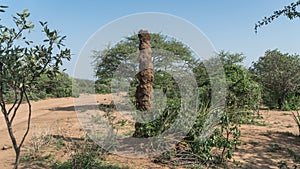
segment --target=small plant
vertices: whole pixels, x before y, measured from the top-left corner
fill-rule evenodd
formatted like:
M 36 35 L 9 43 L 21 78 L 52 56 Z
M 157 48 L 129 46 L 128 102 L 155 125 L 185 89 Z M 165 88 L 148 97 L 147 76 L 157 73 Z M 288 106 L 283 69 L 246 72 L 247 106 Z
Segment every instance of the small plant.
M 241 168 L 242 167 L 242 163 L 239 161 L 233 160 L 233 162 L 236 167 Z
M 40 152 L 43 146 L 44 146 L 50 143 L 51 141 L 51 136 L 49 134 L 49 129 L 43 130 L 42 131 L 40 130 L 35 129 L 34 131 L 33 129 L 33 134 L 29 141 L 29 148 L 28 146 L 29 153 L 24 156 L 25 160 L 28 157 L 34 159 L 38 158 Z M 26 155 L 27 157 L 25 157 Z
M 21 156 L 20 161 L 21 162 L 25 162 L 30 161 L 35 158 L 36 157 L 34 157 L 30 154 L 25 154 Z
M 256 113 L 251 111 L 241 111 L 237 113 L 237 117 L 235 117 L 239 119 L 239 124 L 255 125 L 258 126 L 266 126 L 266 125 L 261 119 L 261 115 L 260 117 L 258 110 Z
M 28 168 L 35 168 L 35 166 L 39 166 L 43 168 L 48 168 L 48 164 L 51 164 L 53 162 L 54 158 L 54 156 L 52 154 L 40 155 L 36 157 L 35 157 L 30 154 L 24 154 L 26 155 L 22 155 L 20 159 L 20 162 L 25 163 L 23 164 L 27 167 L 26 168 L 30 167 Z
M 254 124 L 252 125 L 259 126 L 267 126 L 267 124 L 262 122 L 256 121 L 252 123 Z
M 287 162 L 282 160 L 281 161 L 277 163 L 278 168 L 281 169 L 288 169 Z
M 280 150 L 282 150 L 282 148 L 277 144 L 269 144 L 270 148 L 270 149 L 266 151 L 271 152 L 276 152 Z
M 65 142 L 64 142 L 63 138 L 58 138 L 53 142 L 54 146 L 55 144 L 56 150 L 60 150 L 62 147 L 66 146 Z
M 63 162 L 58 161 L 54 162 L 51 166 L 52 169 L 129 169 L 129 168 L 125 166 L 120 167 L 116 165 L 113 165 L 105 163 L 104 154 L 107 152 L 104 150 L 99 146 L 95 143 L 87 139 L 83 141 L 85 142 L 73 142 L 72 145 L 75 151 L 71 155 L 67 161 Z
M 291 156 L 293 157 L 293 161 L 296 163 L 300 163 L 300 155 L 299 155 L 291 149 L 289 148 L 287 148 L 287 151 L 290 155 Z
M 287 100 L 284 100 L 283 104 L 281 108 L 281 110 L 285 111 L 289 111 L 293 109 L 290 107 L 290 105 Z
M 180 144 L 183 144 L 184 146 L 177 146 L 175 152 L 170 152 L 165 153 L 156 159 L 158 163 L 159 162 L 165 163 L 169 163 L 173 165 L 183 165 L 195 168 L 194 164 L 202 164 L 196 166 L 202 168 L 203 166 L 208 168 L 219 167 L 227 167 L 226 163 L 228 159 L 232 159 L 233 151 L 240 143 L 239 139 L 240 135 L 240 131 L 238 128 L 238 124 L 230 119 L 229 113 L 225 112 L 223 113 L 219 123 L 215 128 L 207 139 L 204 140 L 203 131 L 207 129 L 205 125 L 205 120 L 209 115 L 214 114 L 214 112 L 210 112 L 207 105 L 202 105 L 198 113 L 197 119 L 193 127 L 190 131 L 187 136 Z M 214 115 L 209 117 L 215 117 Z
M 292 112 L 294 120 L 296 123 L 298 127 L 299 135 L 300 138 L 300 115 L 298 111 L 295 113 L 296 112 Z
M 76 146 L 75 151 L 66 162 L 60 163 L 62 162 L 56 162 L 50 167 L 53 169 L 88 169 L 97 168 L 99 167 L 96 167 L 101 165 L 101 160 L 103 160 L 103 158 L 101 157 L 103 153 L 102 149 L 100 147 L 93 143 L 86 142 L 83 144 L 77 144 L 73 145 Z
M 281 169 L 297 169 L 297 164 L 296 166 L 294 163 L 293 168 L 290 168 L 287 163 L 286 161 L 282 160 L 281 161 L 277 163 L 278 168 Z

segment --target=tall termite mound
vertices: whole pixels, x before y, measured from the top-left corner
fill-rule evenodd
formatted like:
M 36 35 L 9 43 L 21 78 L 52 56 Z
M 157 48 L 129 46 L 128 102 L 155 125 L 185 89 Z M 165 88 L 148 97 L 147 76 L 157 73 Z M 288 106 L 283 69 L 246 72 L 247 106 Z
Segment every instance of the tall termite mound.
M 139 82 L 139 83 L 137 87 L 135 95 L 136 101 L 136 106 L 137 110 L 144 111 L 150 110 L 151 106 L 151 101 L 153 97 L 153 87 L 152 87 L 154 79 L 153 66 L 152 58 L 151 54 L 152 54 L 150 43 L 150 35 L 147 30 L 141 30 L 138 32 L 139 42 L 140 40 L 139 47 L 140 52 L 139 55 L 139 73 L 137 74 L 137 78 Z
M 138 86 L 137 86 L 135 95 L 136 101 L 136 106 L 137 110 L 142 111 L 146 111 L 150 110 L 152 104 L 153 94 L 153 88 L 154 74 L 153 70 L 152 53 L 150 42 L 150 35 L 148 31 L 146 30 L 141 30 L 138 32 L 139 42 L 139 72 L 136 76 L 139 82 Z M 136 122 L 135 125 L 135 131 L 134 136 L 137 137 L 142 137 L 143 134 L 139 132 L 139 129 L 142 125 L 142 123 Z

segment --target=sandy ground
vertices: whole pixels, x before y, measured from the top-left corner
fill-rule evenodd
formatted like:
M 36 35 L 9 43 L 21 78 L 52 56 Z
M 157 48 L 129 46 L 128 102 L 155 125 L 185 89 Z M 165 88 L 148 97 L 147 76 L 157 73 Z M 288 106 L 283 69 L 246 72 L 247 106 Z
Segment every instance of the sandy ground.
M 27 138 L 25 145 L 31 137 L 34 132 L 43 131 L 51 133 L 57 132 L 60 130 L 59 125 L 69 128 L 67 131 L 75 130 L 80 131 L 80 125 L 78 122 L 76 114 L 74 111 L 70 111 L 66 110 L 62 111 L 58 110 L 55 110 L 55 108 L 64 107 L 70 107 L 74 105 L 72 98 L 61 98 L 59 99 L 52 99 L 44 100 L 36 102 L 32 102 L 32 117 L 31 130 Z M 28 112 L 26 111 L 28 110 L 26 105 L 22 105 L 18 113 L 14 122 L 14 126 L 13 128 L 17 139 L 19 142 L 25 131 Z M 14 161 L 14 152 L 12 148 L 7 150 L 0 150 L 0 169 L 12 168 L 11 165 Z M 5 124 L 4 120 L 1 116 L 0 129 L 0 144 L 1 148 L 6 145 L 11 145 L 10 140 Z M 71 133 L 65 133 L 68 134 L 73 134 Z
M 291 168 L 293 164 L 293 158 L 288 151 L 290 148 L 296 155 L 300 156 L 300 137 L 297 137 L 298 133 L 298 129 L 292 117 L 291 112 L 271 111 L 261 111 L 263 118 L 262 120 L 267 126 L 243 125 L 241 127 L 241 144 L 238 149 L 234 154 L 234 160 L 240 161 L 241 167 L 231 166 L 237 168 L 278 168 L 278 162 L 285 161 Z M 84 132 L 78 119 L 74 107 L 74 102 L 73 98 L 61 98 L 57 99 L 50 99 L 32 102 L 32 106 L 33 110 L 32 115 L 31 131 L 25 143 L 24 151 L 28 145 L 31 137 L 42 131 L 54 135 L 63 135 L 64 137 L 77 138 L 84 136 Z M 168 168 L 168 167 L 153 163 L 150 159 L 130 159 L 113 155 L 109 155 L 106 160 L 111 163 L 130 167 L 131 168 Z M 19 141 L 26 129 L 27 109 L 26 105 L 22 105 L 18 114 L 14 122 L 14 131 Z M 7 150 L 0 150 L 0 169 L 7 169 L 12 168 L 12 164 L 14 161 L 14 152 L 12 148 Z M 82 101 L 85 100 L 84 106 L 77 108 L 79 109 L 85 106 L 94 106 L 99 103 L 107 104 L 111 102 L 111 95 L 100 95 L 91 100 L 85 99 L 89 97 L 85 94 Z M 9 137 L 4 121 L 1 114 L 0 123 L 0 148 L 11 145 Z
M 266 126 L 242 125 L 240 129 L 241 131 L 241 138 L 242 142 L 238 149 L 234 154 L 234 158 L 239 161 L 243 163 L 243 168 L 278 168 L 278 162 L 282 161 L 286 161 L 289 167 L 293 169 L 293 157 L 289 154 L 287 149 L 293 150 L 299 159 L 300 153 L 300 140 L 298 128 L 294 120 L 293 119 L 292 112 L 284 111 L 261 111 L 263 117 L 263 121 Z M 300 167 L 299 162 L 297 167 Z

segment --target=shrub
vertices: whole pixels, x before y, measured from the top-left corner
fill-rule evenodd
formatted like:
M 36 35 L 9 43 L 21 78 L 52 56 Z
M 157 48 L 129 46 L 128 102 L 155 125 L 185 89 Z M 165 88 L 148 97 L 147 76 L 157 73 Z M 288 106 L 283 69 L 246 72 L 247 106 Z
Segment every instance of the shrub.
M 56 162 L 50 167 L 53 169 L 90 169 L 102 167 L 101 166 L 103 158 L 101 156 L 103 153 L 102 149 L 100 147 L 93 143 L 87 143 L 82 147 L 81 148 L 78 144 L 75 150 L 75 153 L 71 155 L 71 156 L 67 161 L 62 163 L 60 162 Z

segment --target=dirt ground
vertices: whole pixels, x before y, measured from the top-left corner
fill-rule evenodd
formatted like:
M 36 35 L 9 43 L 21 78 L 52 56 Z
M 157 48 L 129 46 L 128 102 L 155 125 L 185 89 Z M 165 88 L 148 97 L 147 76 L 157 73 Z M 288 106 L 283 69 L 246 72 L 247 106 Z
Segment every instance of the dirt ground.
M 293 168 L 295 158 L 300 157 L 300 139 L 297 126 L 293 119 L 291 112 L 275 111 L 270 111 L 264 110 L 260 112 L 263 118 L 262 121 L 265 125 L 241 125 L 241 144 L 234 153 L 233 160 L 230 164 L 232 168 L 278 168 L 279 163 L 285 163 L 291 168 Z M 33 113 L 32 116 L 31 130 L 27 139 L 22 153 L 24 154 L 28 149 L 30 142 L 30 138 L 42 133 L 65 137 L 66 138 L 79 138 L 84 137 L 85 133 L 81 126 L 74 108 L 74 102 L 73 98 L 60 98 L 56 99 L 50 99 L 32 102 Z M 7 169 L 12 168 L 12 164 L 14 161 L 14 152 L 12 148 L 6 150 L 2 150 L 2 147 L 11 145 L 3 117 L 0 115 L 0 169 Z M 136 158 L 132 159 L 115 155 L 108 155 L 106 161 L 112 164 L 117 164 L 120 166 L 127 166 L 130 168 L 169 168 L 168 166 L 160 165 L 152 162 L 152 159 L 146 158 L 147 159 Z M 26 128 L 27 110 L 26 105 L 22 105 L 18 114 L 14 122 L 14 131 L 19 141 Z M 106 104 L 110 103 L 112 98 L 111 95 L 99 95 L 95 98 L 97 103 L 101 103 Z M 20 168 L 31 168 L 23 164 L 22 163 Z M 240 161 L 235 163 L 238 165 L 234 165 L 234 161 Z M 84 94 L 83 99 L 88 96 Z M 300 166 L 298 162 L 298 169 Z M 62 157 L 62 159 L 68 157 Z

